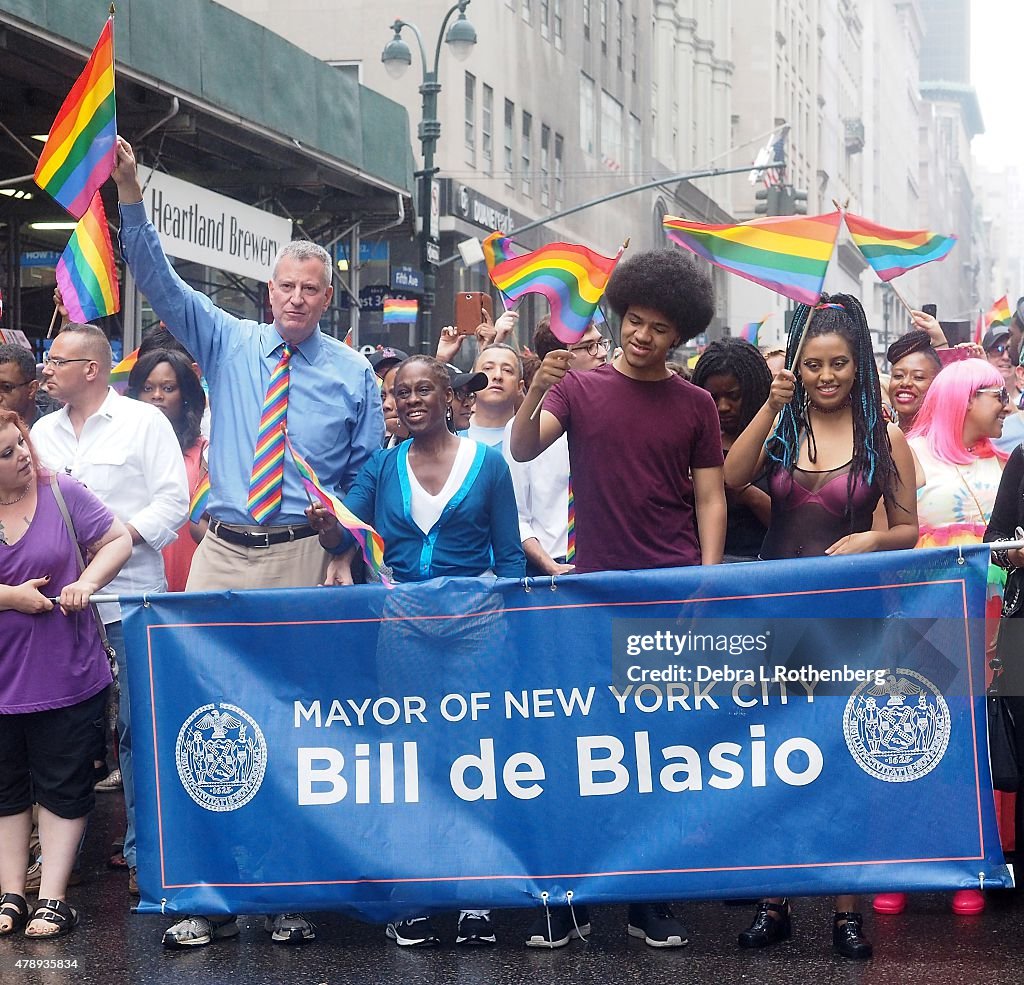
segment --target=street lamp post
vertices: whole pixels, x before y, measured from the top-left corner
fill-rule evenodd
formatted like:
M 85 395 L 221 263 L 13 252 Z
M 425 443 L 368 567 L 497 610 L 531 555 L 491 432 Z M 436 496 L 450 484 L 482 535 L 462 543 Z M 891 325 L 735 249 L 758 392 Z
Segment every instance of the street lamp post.
M 465 60 L 476 43 L 476 32 L 464 13 L 471 0 L 459 0 L 446 12 L 437 38 L 433 68 L 429 67 L 421 33 L 414 24 L 397 18 L 392 26 L 395 35 L 383 50 L 382 61 L 390 76 L 399 78 L 412 63 L 411 50 L 401 36 L 402 29 L 408 27 L 416 37 L 422 64 L 422 83 L 419 88 L 422 98 L 422 116 L 417 132 L 421 143 L 423 163 L 422 169 L 415 172 L 421 228 L 419 232 L 420 260 L 424 279 L 423 302 L 421 307 L 415 351 L 425 351 L 431 339 L 431 316 L 435 301 L 436 267 L 440 259 L 439 210 L 436 194 L 434 155 L 441 128 L 437 115 L 437 103 L 441 85 L 437 79 L 442 43 L 447 43 L 456 59 Z M 447 25 L 456 11 L 460 15 L 446 32 Z

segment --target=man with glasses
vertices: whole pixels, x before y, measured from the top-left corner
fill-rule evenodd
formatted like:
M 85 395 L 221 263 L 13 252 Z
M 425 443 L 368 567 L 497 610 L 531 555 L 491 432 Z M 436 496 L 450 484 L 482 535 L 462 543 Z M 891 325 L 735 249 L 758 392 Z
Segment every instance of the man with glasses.
M 30 428 L 37 419 L 60 408 L 60 404 L 49 397 L 36 378 L 36 365 L 34 357 L 28 349 L 16 344 L 2 344 L 0 348 L 0 409 L 12 411 L 18 414 Z
M 44 360 L 43 383 L 49 394 L 65 404 L 62 410 L 38 420 L 30 433 L 38 455 L 46 468 L 67 473 L 82 482 L 127 526 L 133 541 L 132 556 L 105 590 L 111 594 L 134 594 L 165 591 L 166 583 L 162 549 L 173 541 L 188 515 L 189 495 L 184 463 L 174 430 L 166 416 L 151 405 L 119 395 L 109 385 L 112 357 L 109 341 L 97 326 L 71 323 L 62 329 Z M 134 800 L 129 696 L 120 608 L 115 602 L 99 606 L 110 644 L 116 649 L 121 694 L 118 718 L 119 749 L 127 822 L 123 853 L 129 868 L 129 891 L 137 896 Z
M 574 566 L 567 557 L 569 550 L 568 510 L 569 470 L 568 439 L 564 434 L 552 445 L 530 462 L 518 462 L 512 457 L 509 446 L 512 421 L 506 426 L 502 449 L 513 478 L 523 548 L 527 558 L 527 573 L 533 577 L 564 574 L 574 571 Z M 550 352 L 566 348 L 572 353 L 571 372 L 585 372 L 605 365 L 611 344 L 593 323 L 577 343 L 566 346 L 550 331 L 550 319 L 546 317 L 539 322 L 532 341 L 532 349 L 541 360 Z
M 1022 394 L 1017 379 L 1018 366 L 1011 358 L 1010 329 L 1004 325 L 999 325 L 991 327 L 984 337 L 982 344 L 987 359 L 1002 375 L 1012 403 L 1015 408 L 1019 407 Z

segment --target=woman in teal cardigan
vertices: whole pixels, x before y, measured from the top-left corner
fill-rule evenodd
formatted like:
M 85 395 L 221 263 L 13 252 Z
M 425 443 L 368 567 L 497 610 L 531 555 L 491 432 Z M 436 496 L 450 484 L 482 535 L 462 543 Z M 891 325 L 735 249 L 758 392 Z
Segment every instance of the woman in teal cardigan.
M 514 490 L 507 465 L 499 452 L 452 433 L 448 426 L 453 395 L 447 370 L 436 359 L 415 355 L 401 364 L 393 388 L 396 410 L 412 438 L 396 448 L 377 450 L 363 467 L 343 502 L 354 514 L 377 530 L 385 544 L 384 560 L 396 583 L 420 582 L 439 577 L 477 576 L 490 572 L 500 577 L 521 578 L 525 573 L 525 561 L 520 538 Z M 324 584 L 352 584 L 351 561 L 355 553 L 354 539 L 320 506 L 307 511 L 324 547 L 334 555 Z

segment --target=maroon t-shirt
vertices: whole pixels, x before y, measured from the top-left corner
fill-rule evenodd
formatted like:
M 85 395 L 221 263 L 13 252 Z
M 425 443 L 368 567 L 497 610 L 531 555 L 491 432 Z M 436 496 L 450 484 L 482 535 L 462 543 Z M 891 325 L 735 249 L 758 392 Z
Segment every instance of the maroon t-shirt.
M 697 565 L 701 559 L 690 470 L 723 466 L 719 417 L 711 394 L 675 376 L 652 382 L 632 380 L 609 364 L 592 371 L 569 374 L 546 395 L 543 408 L 555 416 L 567 433 L 576 517 L 576 567 L 579 572 L 642 569 Z

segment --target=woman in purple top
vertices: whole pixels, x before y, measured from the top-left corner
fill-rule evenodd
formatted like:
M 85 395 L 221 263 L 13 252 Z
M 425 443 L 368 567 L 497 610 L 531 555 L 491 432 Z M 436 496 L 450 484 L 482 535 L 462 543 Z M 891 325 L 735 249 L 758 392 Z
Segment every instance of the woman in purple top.
M 767 468 L 772 514 L 760 556 L 766 559 L 831 556 L 912 548 L 918 535 L 913 456 L 900 429 L 884 420 L 878 374 L 873 357 L 871 338 L 862 307 L 855 297 L 842 295 L 827 296 L 813 309 L 800 305 L 793 318 L 786 360 L 796 373 L 784 369 L 775 374 L 767 401 L 733 444 L 725 464 L 725 481 L 728 488 L 740 489 Z M 761 901 L 752 926 L 738 935 L 741 948 L 764 947 L 790 937 L 790 907 L 787 899 L 774 898 Z M 870 957 L 873 949 L 863 934 L 855 895 L 836 896 L 833 923 L 833 948 L 844 957 L 862 959 Z
M 89 603 L 89 597 L 112 579 L 131 554 L 131 538 L 125 527 L 83 486 L 64 475 L 57 480 L 84 554 L 92 559 L 80 573 L 75 551 L 52 489 L 53 477 L 35 466 L 26 427 L 14 412 L 0 411 L 0 780 L 0 886 L 0 936 L 9 936 L 27 925 L 26 937 L 62 936 L 73 928 L 79 915 L 64 901 L 68 879 L 94 798 L 92 752 L 102 726 L 105 693 L 112 677 Z M 30 916 L 24 895 L 33 799 L 37 803 L 43 859 L 38 904 Z M 57 607 L 48 597 L 59 596 Z

